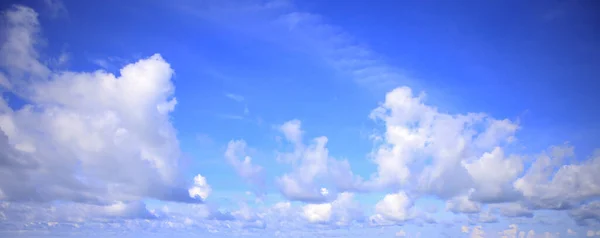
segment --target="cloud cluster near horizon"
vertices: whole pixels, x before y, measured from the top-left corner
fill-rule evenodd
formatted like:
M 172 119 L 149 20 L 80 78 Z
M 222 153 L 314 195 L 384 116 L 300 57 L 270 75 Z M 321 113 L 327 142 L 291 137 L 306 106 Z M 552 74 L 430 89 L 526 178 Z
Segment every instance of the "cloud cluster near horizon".
M 477 237 L 551 237 L 559 235 L 545 231 L 521 230 L 512 223 L 507 230 L 485 231 L 480 224 L 494 223 L 501 219 L 527 219 L 535 222 L 535 214 L 549 211 L 563 214 L 577 224 L 562 231 L 562 236 L 574 235 L 600 236 L 600 151 L 574 162 L 575 146 L 570 144 L 552 145 L 536 154 L 511 153 L 510 147 L 518 138 L 519 122 L 478 112 L 459 114 L 446 113 L 427 103 L 425 93 L 417 93 L 405 85 L 386 92 L 384 101 L 375 106 L 368 116 L 381 127 L 381 132 L 370 135 L 374 146 L 368 157 L 376 168 L 369 176 L 361 176 L 354 172 L 350 160 L 331 156 L 326 135 L 308 138 L 301 120 L 291 119 L 274 126 L 289 150 L 278 151 L 272 159 L 289 168 L 288 172 L 272 177 L 266 175 L 269 168 L 257 163 L 248 153 L 249 143 L 242 139 L 229 141 L 222 157 L 252 189 L 258 202 L 240 205 L 237 210 L 225 211 L 216 204 L 207 202 L 213 190 L 225 189 L 211 186 L 211 179 L 197 173 L 192 178 L 184 176 L 180 164 L 181 152 L 176 129 L 168 116 L 177 106 L 173 80 L 174 68 L 157 53 L 123 67 L 117 75 L 105 71 L 77 72 L 55 69 L 41 60 L 38 45 L 42 38 L 36 11 L 24 6 L 14 6 L 3 13 L 7 35 L 0 49 L 0 83 L 3 93 L 23 101 L 24 106 L 14 107 L 6 96 L 0 99 L 0 229 L 8 231 L 29 230 L 72 231 L 157 231 L 163 229 L 212 235 L 221 234 L 290 236 L 315 235 L 343 235 L 350 229 L 375 229 L 393 226 L 441 226 L 451 224 L 454 232 Z M 261 202 L 267 193 L 265 180 L 272 180 L 283 200 L 271 204 Z M 417 204 L 419 200 L 432 197 L 443 203 L 442 212 L 433 212 Z M 314 17 L 296 13 L 286 15 L 281 19 L 295 18 L 293 28 L 299 28 L 304 21 L 320 24 Z M 369 72 L 374 66 L 366 66 L 359 72 L 360 65 L 344 66 L 342 70 L 350 70 L 363 79 L 373 79 Z M 365 194 L 381 195 L 369 208 L 356 198 Z M 467 219 L 454 221 L 436 217 L 440 213 L 447 213 Z M 160 200 L 162 208 L 150 209 L 147 200 Z M 418 234 L 402 230 L 393 234 L 414 237 Z M 241 95 L 226 94 L 238 103 L 245 100 Z M 339 65 L 341 55 L 329 56 Z

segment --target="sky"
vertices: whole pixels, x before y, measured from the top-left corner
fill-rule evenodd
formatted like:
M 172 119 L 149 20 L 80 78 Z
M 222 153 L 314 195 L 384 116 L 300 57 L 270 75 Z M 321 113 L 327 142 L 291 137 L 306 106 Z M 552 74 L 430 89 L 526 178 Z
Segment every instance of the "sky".
M 25 0 L 0 2 L 0 237 L 515 237 L 600 237 L 600 81 L 600 7 L 597 1 L 364 1 L 220 0 L 128 1 Z

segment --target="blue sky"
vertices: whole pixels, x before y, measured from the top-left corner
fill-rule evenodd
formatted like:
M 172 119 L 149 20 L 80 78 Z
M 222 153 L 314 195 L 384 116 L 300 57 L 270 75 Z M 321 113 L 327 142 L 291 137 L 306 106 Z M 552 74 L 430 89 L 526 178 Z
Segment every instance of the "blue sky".
M 0 234 L 21 237 L 149 237 L 234 237 L 363 237 L 375 234 L 386 237 L 600 237 L 600 161 L 598 93 L 600 89 L 600 54 L 597 3 L 590 1 L 533 2 L 511 1 L 431 1 L 182 1 L 47 1 L 6 1 L 0 4 L 2 11 L 0 62 L 0 147 Z

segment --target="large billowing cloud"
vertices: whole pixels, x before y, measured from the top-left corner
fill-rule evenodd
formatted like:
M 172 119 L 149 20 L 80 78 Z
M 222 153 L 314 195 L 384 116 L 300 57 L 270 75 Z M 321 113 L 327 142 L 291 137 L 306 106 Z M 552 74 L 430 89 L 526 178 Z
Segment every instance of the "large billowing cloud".
M 26 105 L 12 108 L 6 98 L 0 98 L 0 192 L 1 200 L 20 202 L 46 202 L 58 200 L 95 204 L 111 204 L 124 201 L 135 201 L 146 198 L 185 202 L 202 202 L 190 196 L 187 184 L 180 175 L 178 165 L 180 153 L 176 132 L 168 118 L 178 101 L 173 97 L 174 89 L 171 79 L 173 71 L 168 63 L 157 54 L 125 66 L 115 75 L 103 71 L 77 72 L 55 70 L 42 63 L 36 50 L 40 30 L 36 12 L 26 7 L 15 6 L 3 14 L 6 25 L 6 38 L 0 49 L 0 63 L 5 85 L 4 90 L 18 96 Z
M 413 95 L 411 88 L 401 87 L 388 93 L 383 103 L 370 114 L 372 118 L 385 124 L 385 134 L 375 137 L 381 144 L 373 153 L 373 159 L 378 169 L 372 181 L 367 182 L 368 186 L 376 188 L 395 186 L 405 186 L 409 181 L 416 182 L 419 190 L 445 198 L 469 193 L 471 198 L 479 200 L 508 200 L 512 191 L 511 182 L 519 175 L 523 168 L 520 158 L 516 157 L 505 158 L 504 151 L 499 147 L 513 141 L 518 125 L 506 119 L 498 120 L 481 113 L 455 114 L 440 113 L 437 108 L 424 104 L 425 94 Z M 504 169 L 491 169 L 500 166 Z M 417 168 L 423 168 L 420 172 Z

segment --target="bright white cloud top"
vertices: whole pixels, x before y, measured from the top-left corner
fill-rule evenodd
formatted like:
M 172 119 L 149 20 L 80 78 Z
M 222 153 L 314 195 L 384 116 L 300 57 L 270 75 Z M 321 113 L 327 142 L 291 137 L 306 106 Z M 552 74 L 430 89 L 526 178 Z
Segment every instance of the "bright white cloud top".
M 262 237 L 367 237 L 380 234 L 389 237 L 600 237 L 600 150 L 588 155 L 575 153 L 577 144 L 546 145 L 544 150 L 528 154 L 518 149 L 520 120 L 496 117 L 484 112 L 451 113 L 430 104 L 425 93 L 401 86 L 388 90 L 382 102 L 372 105 L 370 113 L 363 114 L 373 122 L 366 143 L 373 146 L 365 155 L 348 155 L 331 149 L 332 138 L 309 129 L 311 123 L 293 117 L 271 123 L 268 135 L 258 139 L 230 138 L 220 146 L 219 162 L 228 166 L 227 174 L 214 175 L 209 164 L 190 169 L 172 116 L 179 104 L 176 92 L 178 66 L 170 63 L 158 53 L 130 61 L 114 73 L 109 70 L 67 70 L 45 59 L 42 44 L 45 40 L 37 12 L 28 7 L 16 5 L 3 11 L 3 36 L 0 51 L 0 170 L 0 236 L 93 236 L 97 234 L 122 234 L 140 237 L 144 236 L 221 237 L 239 236 Z M 338 41 L 328 38 L 339 31 L 314 15 L 284 11 L 290 7 L 282 2 L 274 2 L 233 13 L 246 14 L 253 11 L 265 11 L 278 17 L 265 28 L 286 26 L 291 38 L 301 33 L 330 66 L 343 73 L 349 73 L 360 85 L 369 84 L 385 85 L 401 76 L 378 60 L 367 48 L 355 47 L 341 33 Z M 223 94 L 233 103 L 244 104 L 244 118 L 251 115 L 247 104 L 252 98 L 227 92 Z M 212 9 L 216 12 L 197 12 L 204 18 L 223 21 L 218 14 L 232 9 Z M 246 187 L 238 192 L 220 185 L 237 179 Z M 371 166 L 365 170 L 353 160 L 342 156 L 360 157 Z M 271 140 L 279 145 L 275 150 L 264 146 L 263 140 Z M 317 41 L 320 36 L 330 40 Z

